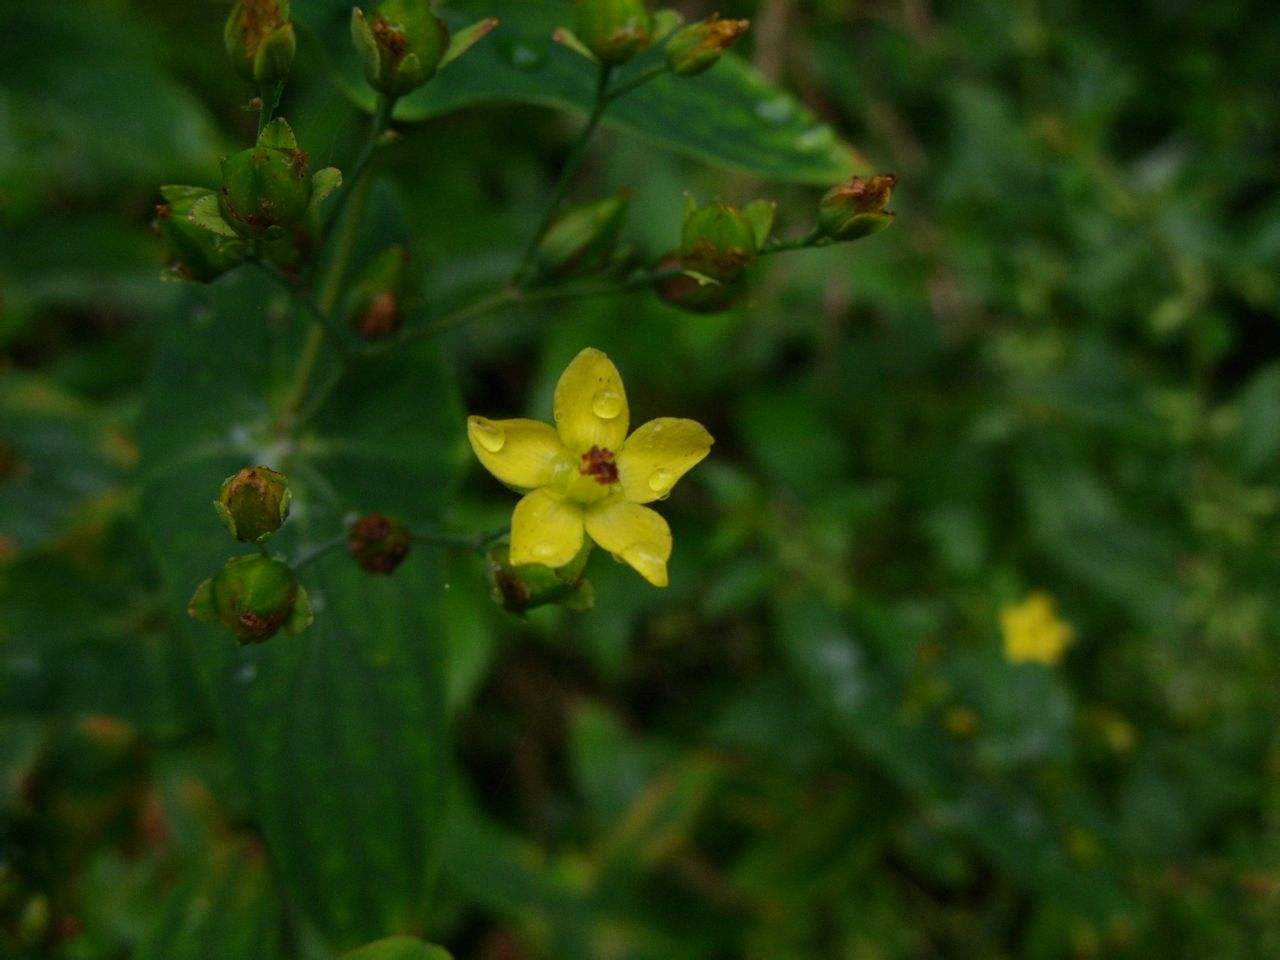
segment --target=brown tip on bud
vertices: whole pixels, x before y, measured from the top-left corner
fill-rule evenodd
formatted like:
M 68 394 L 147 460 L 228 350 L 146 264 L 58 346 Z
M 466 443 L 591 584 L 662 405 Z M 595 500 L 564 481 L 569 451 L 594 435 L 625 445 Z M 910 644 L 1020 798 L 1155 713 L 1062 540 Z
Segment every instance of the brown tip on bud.
M 170 204 L 162 202 L 155 205 L 155 209 L 156 217 L 161 220 L 168 220 L 172 215 L 172 208 Z
M 832 197 L 847 202 L 857 213 L 875 213 L 884 212 L 890 200 L 893 189 L 899 179 L 894 173 L 876 175 L 865 179 L 856 175 L 847 182 L 833 189 Z
M 367 341 L 377 340 L 389 336 L 398 329 L 400 320 L 400 310 L 395 294 L 389 290 L 375 296 L 363 313 L 357 318 L 357 329 L 360 336 Z

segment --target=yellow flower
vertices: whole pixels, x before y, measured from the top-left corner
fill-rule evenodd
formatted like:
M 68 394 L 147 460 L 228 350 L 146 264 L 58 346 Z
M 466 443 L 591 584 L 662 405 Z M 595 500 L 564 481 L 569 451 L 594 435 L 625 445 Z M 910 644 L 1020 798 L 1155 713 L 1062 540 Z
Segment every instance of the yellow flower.
M 571 562 L 583 546 L 584 535 L 632 567 L 654 586 L 665 587 L 673 539 L 666 521 L 646 504 L 666 496 L 680 477 L 707 456 L 714 439 L 701 424 L 688 419 L 660 418 L 646 423 L 628 437 L 629 409 L 621 377 L 608 356 L 591 347 L 578 354 L 560 377 L 554 396 L 555 427 L 530 419 L 492 420 L 477 416 L 468 417 L 468 437 L 478 459 L 498 480 L 524 494 L 512 516 L 510 561 L 514 566 L 535 563 L 555 568 Z
M 1005 606 L 1001 612 L 1001 623 L 1004 639 L 1005 658 L 1014 663 L 1035 662 L 1051 666 L 1058 663 L 1073 638 L 1073 628 L 1057 616 L 1055 600 L 1043 591 L 1030 594 L 1023 602 Z

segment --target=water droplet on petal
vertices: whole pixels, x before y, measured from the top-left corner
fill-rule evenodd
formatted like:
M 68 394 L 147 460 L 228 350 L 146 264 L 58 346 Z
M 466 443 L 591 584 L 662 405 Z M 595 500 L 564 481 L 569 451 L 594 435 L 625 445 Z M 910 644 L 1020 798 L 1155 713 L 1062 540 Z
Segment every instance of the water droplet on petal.
M 592 409 L 596 416 L 606 420 L 616 419 L 620 414 L 623 406 L 623 399 L 621 395 L 611 390 L 602 390 L 595 394 L 592 403 Z
M 504 429 L 500 426 L 491 422 L 477 420 L 475 424 L 475 431 L 478 442 L 483 448 L 492 453 L 500 452 L 506 443 L 506 435 Z
M 648 479 L 648 486 L 650 490 L 656 494 L 661 494 L 670 488 L 674 482 L 674 475 L 669 471 L 661 468 L 654 471 Z
M 555 554 L 556 548 L 554 544 L 544 541 L 535 545 L 532 552 L 537 556 L 545 560 Z

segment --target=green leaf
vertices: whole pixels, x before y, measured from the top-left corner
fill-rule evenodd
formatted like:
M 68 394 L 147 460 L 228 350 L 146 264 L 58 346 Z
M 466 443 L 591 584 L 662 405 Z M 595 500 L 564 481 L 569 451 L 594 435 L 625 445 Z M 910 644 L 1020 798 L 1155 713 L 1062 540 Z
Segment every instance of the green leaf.
M 336 945 L 347 948 L 391 931 L 409 929 L 421 920 L 445 795 L 445 692 L 437 602 L 443 593 L 438 554 L 420 547 L 392 578 L 366 575 L 341 551 L 330 552 L 298 573 L 315 607 L 315 623 L 300 636 L 278 635 L 260 646 L 240 648 L 225 630 L 188 620 L 182 609 L 199 582 L 237 552 L 208 503 L 222 478 L 245 464 L 270 464 L 289 475 L 294 496 L 290 519 L 268 546 L 288 559 L 342 534 L 347 512 L 377 510 L 400 517 L 418 528 L 434 528 L 461 451 L 461 414 L 438 352 L 429 344 L 348 372 L 307 425 L 291 436 L 278 431 L 281 398 L 287 396 L 300 349 L 301 328 L 281 324 L 288 302 L 253 271 L 240 271 L 195 295 L 207 299 L 174 325 L 159 358 L 138 434 L 144 439 L 142 512 L 153 539 L 174 621 L 192 644 L 200 674 L 248 791 L 253 816 L 294 899 Z M 320 365 L 315 381 L 322 383 L 337 371 Z
M 728 53 L 717 66 L 698 78 L 685 79 L 664 75 L 618 101 L 606 115 L 606 123 L 709 163 L 781 181 L 830 185 L 868 166 L 830 127 L 817 122 L 811 113 L 740 58 Z M 491 39 L 397 104 L 395 117 L 402 122 L 420 121 L 478 104 L 515 101 L 588 113 L 594 97 L 597 67 L 552 38 L 557 28 L 571 23 L 569 4 L 560 0 L 458 0 L 439 12 L 455 31 L 483 16 L 496 15 L 501 24 Z M 360 77 L 346 32 L 350 5 L 331 0 L 298 0 L 293 7 L 295 16 L 311 25 L 341 64 L 341 81 L 364 108 L 372 110 L 374 95 Z M 654 49 L 619 71 L 619 81 L 651 68 L 662 55 Z
M 67 530 L 76 511 L 92 498 L 103 495 L 120 474 L 121 458 L 127 456 L 127 448 L 113 448 L 103 422 L 92 410 L 48 380 L 27 374 L 8 372 L 0 380 L 0 516 L 5 519 L 0 531 L 0 553 L 36 548 Z
M 342 960 L 452 960 L 451 955 L 442 948 L 426 944 L 412 937 L 389 937 L 345 954 Z

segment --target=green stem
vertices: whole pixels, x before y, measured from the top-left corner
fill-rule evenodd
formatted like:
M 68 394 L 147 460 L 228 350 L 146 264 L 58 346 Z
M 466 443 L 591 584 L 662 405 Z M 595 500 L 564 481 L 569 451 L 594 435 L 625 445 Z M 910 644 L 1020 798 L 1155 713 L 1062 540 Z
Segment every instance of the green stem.
M 265 89 L 261 91 L 259 98 L 260 102 L 257 135 L 259 139 L 266 127 L 270 122 L 281 100 L 285 84 L 282 80 L 273 86 L 269 92 Z
M 391 345 L 374 349 L 379 351 L 397 349 L 407 343 L 440 335 L 508 305 L 525 305 L 562 300 L 570 300 L 606 296 L 651 286 L 681 272 L 666 270 L 642 270 L 621 281 L 611 280 L 600 281 L 592 280 L 578 281 L 552 286 L 528 289 L 512 286 L 503 287 L 453 311 L 406 332 Z
M 343 334 L 336 332 L 337 322 L 333 317 L 348 264 L 356 244 L 362 210 L 368 195 L 369 181 L 362 178 L 351 190 L 351 208 L 334 233 L 334 249 L 315 305 L 315 316 L 326 319 L 312 324 L 308 331 L 295 369 L 293 385 L 283 407 L 279 425 L 282 432 L 287 432 L 299 423 L 299 413 L 308 393 L 311 377 L 318 362 L 326 330 L 335 330 L 335 339 Z
M 326 222 L 326 231 L 337 224 L 346 206 L 350 201 L 371 162 L 384 135 L 390 127 L 396 99 L 390 96 L 380 95 L 372 122 L 370 134 L 355 162 L 348 176 L 344 176 L 345 186 L 335 202 Z
M 514 282 L 524 282 L 530 271 L 537 245 L 551 225 L 570 188 L 574 176 L 585 158 L 590 141 L 610 102 L 607 90 L 613 67 L 607 64 L 601 64 L 597 77 L 595 100 L 587 122 L 571 146 L 558 178 L 553 188 L 551 200 L 541 221 L 526 245 L 518 267 L 513 277 Z
M 777 253 L 810 248 L 821 245 L 824 238 L 820 228 L 815 226 L 807 235 L 788 241 L 773 241 L 759 251 L 758 256 L 764 256 Z
M 295 571 L 300 570 L 333 550 L 345 546 L 347 541 L 346 537 L 342 536 L 322 543 L 299 555 L 292 565 Z

